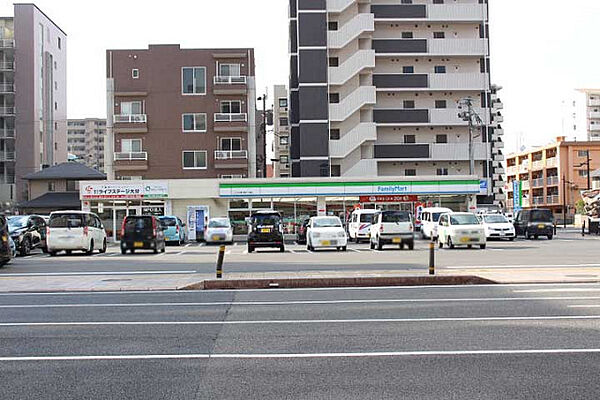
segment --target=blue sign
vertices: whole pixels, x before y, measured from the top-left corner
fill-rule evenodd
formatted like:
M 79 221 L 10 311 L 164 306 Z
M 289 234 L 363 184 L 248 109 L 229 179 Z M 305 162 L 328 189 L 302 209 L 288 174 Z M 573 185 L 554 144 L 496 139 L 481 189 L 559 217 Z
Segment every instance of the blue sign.
M 513 206 L 514 212 L 515 212 L 519 211 L 522 207 L 522 190 L 521 182 L 517 180 L 512 181 L 513 187 Z

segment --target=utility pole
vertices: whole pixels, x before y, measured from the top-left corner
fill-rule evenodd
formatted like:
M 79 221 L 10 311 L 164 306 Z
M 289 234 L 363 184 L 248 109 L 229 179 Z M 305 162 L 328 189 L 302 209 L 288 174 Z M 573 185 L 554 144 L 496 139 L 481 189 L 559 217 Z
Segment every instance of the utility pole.
M 466 107 L 466 111 L 461 111 L 458 115 L 462 120 L 468 122 L 469 138 L 468 146 L 469 158 L 469 174 L 474 175 L 475 168 L 474 151 L 474 134 L 473 130 L 475 126 L 481 126 L 483 122 L 480 117 L 473 108 L 473 99 L 469 97 L 459 100 L 459 111 Z
M 267 143 L 266 137 L 267 133 L 267 111 L 266 106 L 267 96 L 266 92 L 262 96 L 258 97 L 259 102 L 261 99 L 263 103 L 262 117 L 261 130 L 262 139 L 257 141 L 261 144 L 262 148 L 262 153 L 264 153 L 258 161 L 257 159 L 257 165 L 260 165 L 260 169 L 262 170 L 262 176 L 260 177 L 267 178 L 266 161 L 266 157 L 267 151 L 266 147 Z
M 566 215 L 567 211 L 566 196 L 566 178 L 564 172 L 563 175 L 563 225 L 566 230 Z
M 587 189 L 588 191 L 591 190 L 591 185 L 590 166 L 590 151 L 589 148 L 586 152 L 587 160 L 586 162 L 587 166 Z

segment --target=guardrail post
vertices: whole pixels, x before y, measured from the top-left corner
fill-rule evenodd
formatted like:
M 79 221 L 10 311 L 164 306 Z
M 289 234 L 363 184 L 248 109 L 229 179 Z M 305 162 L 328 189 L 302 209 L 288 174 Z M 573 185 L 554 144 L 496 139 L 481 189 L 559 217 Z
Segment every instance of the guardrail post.
M 435 275 L 435 244 L 433 240 L 429 243 L 429 275 Z
M 222 270 L 224 258 L 225 250 L 225 246 L 223 245 L 219 247 L 218 258 L 216 268 L 216 278 L 221 280 L 222 276 Z

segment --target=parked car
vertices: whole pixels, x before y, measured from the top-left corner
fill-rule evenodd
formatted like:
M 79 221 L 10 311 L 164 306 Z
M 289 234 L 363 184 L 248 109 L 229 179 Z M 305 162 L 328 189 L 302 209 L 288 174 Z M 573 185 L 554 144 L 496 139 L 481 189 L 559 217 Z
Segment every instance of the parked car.
M 351 214 L 350 221 L 348 225 L 348 234 L 351 241 L 355 241 L 357 243 L 361 240 L 370 240 L 370 229 L 374 218 L 378 211 L 373 209 L 357 209 Z
M 0 267 L 4 266 L 12 259 L 13 255 L 10 244 L 10 238 L 8 230 L 8 224 L 6 219 L 4 216 L 0 216 Z
M 46 236 L 46 223 L 42 217 L 35 215 L 23 215 L 21 216 L 14 216 L 8 217 L 8 225 L 9 233 L 17 248 L 19 255 L 24 256 L 29 255 L 32 249 L 40 248 L 45 252 L 47 252 Z
M 248 236 L 248 252 L 251 253 L 257 248 L 279 248 L 280 252 L 284 252 L 285 248 L 282 224 L 282 219 L 281 214 L 275 211 L 256 211 L 251 216 L 249 221 Z
M 484 227 L 487 239 L 507 239 L 511 241 L 514 241 L 516 237 L 515 230 L 513 225 L 507 218 L 507 217 L 501 214 L 484 214 L 478 216 Z
M 517 213 L 514 224 L 516 235 L 522 235 L 529 239 L 534 238 L 537 240 L 540 236 L 546 236 L 548 240 L 552 240 L 554 235 L 554 222 L 555 224 L 554 216 L 551 210 L 538 208 L 539 209 L 534 209 L 522 210 Z
M 11 251 L 11 256 L 12 258 L 16 258 L 17 256 L 17 250 L 15 242 L 14 242 L 10 236 L 9 237 L 9 244 Z
M 307 231 L 308 225 L 310 221 L 310 217 L 306 217 L 299 226 L 298 228 L 297 241 L 298 244 L 306 244 L 307 242 Z
M 311 218 L 308 224 L 306 236 L 307 240 L 307 249 L 312 251 L 318 248 L 337 248 L 338 251 L 347 251 L 347 237 L 342 222 L 339 217 L 333 216 L 318 216 Z
M 452 213 L 453 211 L 448 208 L 432 207 L 434 208 L 426 208 L 422 210 L 421 217 L 421 235 L 423 239 L 430 239 L 435 240 L 438 234 L 437 232 L 439 219 L 442 214 L 447 213 Z
M 466 246 L 471 249 L 473 245 L 479 245 L 481 249 L 486 249 L 486 238 L 485 231 L 483 226 L 475 214 L 471 213 L 445 213 L 440 216 L 438 224 L 438 242 L 441 249 L 445 245 L 452 249 L 456 246 Z
M 126 254 L 128 250 L 133 254 L 137 250 L 152 250 L 155 254 L 160 251 L 165 253 L 165 237 L 164 232 L 166 229 L 157 217 L 150 215 L 135 216 L 131 215 L 125 217 L 122 223 L 120 245 L 122 254 Z
M 230 219 L 226 217 L 221 217 L 219 218 L 210 218 L 207 225 L 204 236 L 206 243 L 233 243 L 233 228 Z
M 411 213 L 404 211 L 383 211 L 376 215 L 371 227 L 370 238 L 370 245 L 371 249 L 375 249 L 382 250 L 384 245 L 392 244 L 397 245 L 403 250 L 406 245 L 410 250 L 414 250 L 414 226 Z
M 102 253 L 106 252 L 107 245 L 106 232 L 100 219 L 96 214 L 82 211 L 58 211 L 51 213 L 46 232 L 47 245 L 49 254 L 54 257 L 58 252 L 65 250 L 68 256 L 74 251 L 82 251 L 88 254 L 92 254 L 95 249 Z
M 167 228 L 164 231 L 165 241 L 176 244 L 179 246 L 186 242 L 187 238 L 186 226 L 181 220 L 181 219 L 175 216 L 160 216 L 159 219 L 162 225 Z

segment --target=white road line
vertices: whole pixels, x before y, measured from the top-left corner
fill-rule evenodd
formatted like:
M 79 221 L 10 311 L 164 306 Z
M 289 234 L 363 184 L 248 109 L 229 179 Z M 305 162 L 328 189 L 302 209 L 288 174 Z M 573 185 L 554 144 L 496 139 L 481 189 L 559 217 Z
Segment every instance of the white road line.
M 427 323 L 450 322 L 487 322 L 510 321 L 551 321 L 564 320 L 568 321 L 583 320 L 600 320 L 600 315 L 586 315 L 584 316 L 533 316 L 511 317 L 469 317 L 447 318 L 410 318 L 388 319 L 337 319 L 315 320 L 231 320 L 205 321 L 91 321 L 69 322 L 12 322 L 0 323 L 0 327 L 41 327 L 45 326 L 58 327 L 78 327 L 101 326 L 172 326 L 176 325 L 187 326 L 232 325 L 305 325 L 328 324 L 359 324 L 388 323 Z
M 134 307 L 198 307 L 221 306 L 276 306 L 299 305 L 325 305 L 348 304 L 367 304 L 420 303 L 439 303 L 462 302 L 504 302 L 521 301 L 525 302 L 540 301 L 583 301 L 600 300 L 600 297 L 532 297 L 510 298 L 456 298 L 434 299 L 375 299 L 353 300 L 308 300 L 286 301 L 250 301 L 228 302 L 160 302 L 155 303 L 151 302 L 147 303 L 87 303 L 65 304 L 18 304 L 0 305 L 0 309 L 37 308 L 71 308 Z M 594 305 L 592 306 L 568 306 L 571 307 L 600 307 L 600 305 Z
M 596 305 L 598 304 L 594 305 L 570 305 L 567 307 L 572 308 L 600 308 L 600 305 Z
M 520 265 L 492 265 L 458 266 L 448 266 L 443 268 L 448 269 L 512 269 L 535 268 L 579 268 L 600 267 L 600 264 L 571 264 L 549 265 L 537 265 L 533 264 L 531 265 L 524 264 Z
M 550 293 L 563 292 L 561 293 L 570 292 L 600 292 L 600 286 L 595 288 L 564 288 L 542 289 L 520 290 L 513 290 L 512 293 Z
M 582 354 L 593 354 L 600 353 L 600 349 L 595 348 L 585 349 L 534 349 L 468 350 L 432 351 L 407 351 L 385 352 L 341 353 L 276 353 L 270 354 L 266 353 L 246 354 L 156 354 L 120 355 L 99 355 L 43 356 L 0 357 L 0 362 L 9 362 L 88 361 L 117 360 L 136 360 L 195 359 L 299 359 L 322 358 L 368 358 L 413 357 L 460 356 L 520 355 L 537 355 L 552 354 L 559 355 Z
M 353 248 L 349 248 L 348 250 L 353 251 L 357 253 L 362 253 L 358 250 Z
M 0 274 L 0 279 L 4 277 L 15 277 L 38 276 L 87 276 L 110 275 L 144 275 L 167 274 L 193 274 L 197 272 L 192 270 L 156 271 L 148 271 L 116 271 L 112 272 L 108 271 L 98 272 L 66 272 L 44 273 L 18 273 Z

